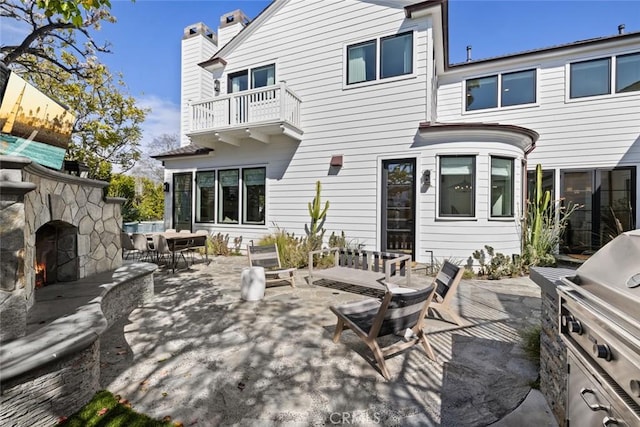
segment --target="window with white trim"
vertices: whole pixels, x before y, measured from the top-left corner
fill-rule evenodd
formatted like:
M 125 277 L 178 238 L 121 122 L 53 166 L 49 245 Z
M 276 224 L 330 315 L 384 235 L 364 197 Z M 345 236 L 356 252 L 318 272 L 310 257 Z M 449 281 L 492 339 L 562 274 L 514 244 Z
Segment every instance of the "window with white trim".
M 640 91 L 640 52 L 628 54 L 569 63 L 569 99 L 575 99 L 603 95 L 609 95 L 613 93 L 622 93 Z
M 465 80 L 465 107 L 466 111 L 472 111 L 484 109 L 521 105 L 532 104 L 536 103 L 537 74 L 535 69 L 505 73 L 501 73 L 494 75 Z
M 439 216 L 444 217 L 475 217 L 475 190 L 476 172 L 475 168 L 476 156 L 440 156 L 439 161 Z
M 242 168 L 200 171 L 196 171 L 196 189 L 195 193 L 196 215 L 195 222 L 204 223 L 233 224 L 265 225 L 266 189 L 266 167 L 252 167 L 250 168 Z M 214 212 L 217 200 L 217 218 Z
M 491 217 L 500 217 L 502 218 L 514 216 L 514 160 L 511 158 L 491 157 L 490 204 L 491 202 L 490 211 Z
M 228 93 L 235 93 L 250 89 L 252 89 L 269 86 L 275 84 L 275 64 L 270 64 L 268 65 L 231 73 L 228 76 Z
M 413 31 L 390 36 L 382 37 L 351 45 L 346 47 L 346 81 L 348 85 L 412 74 L 414 69 L 413 48 Z
M 265 225 L 265 181 L 266 171 L 264 167 L 258 168 L 249 168 L 243 169 L 243 223 L 248 224 Z
M 214 213 L 215 205 L 215 171 L 198 171 L 196 174 L 196 222 L 215 222 L 215 217 Z

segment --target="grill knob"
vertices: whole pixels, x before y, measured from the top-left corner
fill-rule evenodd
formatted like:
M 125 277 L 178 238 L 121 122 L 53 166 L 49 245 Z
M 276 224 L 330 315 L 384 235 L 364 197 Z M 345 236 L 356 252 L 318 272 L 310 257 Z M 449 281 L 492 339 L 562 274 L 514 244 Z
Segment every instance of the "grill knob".
M 635 397 L 640 397 L 640 381 L 638 380 L 632 379 L 634 380 L 631 380 L 629 385 L 632 393 Z
M 573 320 L 568 323 L 568 327 L 570 332 L 573 333 L 580 335 L 583 333 L 583 330 L 581 322 L 577 320 Z
M 604 359 L 610 362 L 611 358 L 611 351 L 608 345 L 606 344 L 594 344 L 593 347 L 593 353 L 595 357 Z
M 614 425 L 619 425 L 619 424 L 618 420 L 612 417 L 608 417 L 603 418 L 603 424 L 602 422 L 603 427 L 606 427 Z

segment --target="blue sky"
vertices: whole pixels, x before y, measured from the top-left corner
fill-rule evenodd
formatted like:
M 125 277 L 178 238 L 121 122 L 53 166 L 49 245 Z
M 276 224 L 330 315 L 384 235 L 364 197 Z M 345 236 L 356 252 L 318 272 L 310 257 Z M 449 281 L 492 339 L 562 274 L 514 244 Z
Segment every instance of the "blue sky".
M 177 133 L 179 129 L 180 70 L 180 43 L 184 28 L 201 21 L 216 31 L 221 14 L 238 9 L 242 9 L 249 18 L 253 18 L 271 2 L 267 0 L 238 0 L 234 1 L 204 0 L 138 0 L 134 3 L 128 0 L 112 0 L 112 13 L 119 21 L 115 24 L 104 24 L 96 38 L 110 41 L 113 53 L 100 58 L 114 71 L 122 72 L 131 94 L 140 100 L 141 104 L 154 109 L 144 126 L 146 142 L 163 133 Z M 570 0 L 564 1 L 542 0 L 449 0 L 449 31 L 450 63 L 463 62 L 466 58 L 466 45 L 472 45 L 472 58 L 478 59 L 597 37 L 616 34 L 618 24 L 626 24 L 626 32 L 640 31 L 640 0 Z M 0 36 L 7 37 L 9 26 L 5 23 L 0 28 Z

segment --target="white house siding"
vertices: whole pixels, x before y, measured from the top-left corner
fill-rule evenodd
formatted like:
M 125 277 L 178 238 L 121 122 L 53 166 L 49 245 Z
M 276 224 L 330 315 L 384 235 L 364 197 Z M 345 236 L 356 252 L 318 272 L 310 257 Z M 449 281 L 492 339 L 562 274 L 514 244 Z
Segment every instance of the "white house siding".
M 494 122 L 523 126 L 537 131 L 540 135 L 536 148 L 529 156 L 529 169 L 533 169 L 537 163 L 542 164 L 544 169 L 556 169 L 556 197 L 559 197 L 559 170 L 573 169 L 604 168 L 619 166 L 636 166 L 640 181 L 640 91 L 574 100 L 569 100 L 564 96 L 567 83 L 566 74 L 566 63 L 640 51 L 640 46 L 635 38 L 635 43 L 628 40 L 588 47 L 563 49 L 554 53 L 495 61 L 484 64 L 464 66 L 441 77 L 438 93 L 438 122 Z M 464 113 L 463 98 L 464 82 L 466 78 L 480 77 L 498 72 L 528 69 L 536 66 L 538 70 L 538 102 L 537 106 Z M 640 223 L 640 216 L 636 209 L 636 224 Z M 636 188 L 640 189 L 639 181 Z
M 322 200 L 329 200 L 331 204 L 325 226 L 327 233 L 344 231 L 348 239 L 356 239 L 370 248 L 379 248 L 380 162 L 382 158 L 417 158 L 417 175 L 422 174 L 422 161 L 428 150 L 414 146 L 419 124 L 427 119 L 431 80 L 426 74 L 433 68 L 427 60 L 431 22 L 426 18 L 413 20 L 405 18 L 403 6 L 413 2 L 373 2 L 326 0 L 319 2 L 293 0 L 260 26 L 239 46 L 224 58 L 228 64 L 221 78 L 222 94 L 226 93 L 226 74 L 248 68 L 272 63 L 276 63 L 276 81 L 283 80 L 302 98 L 302 121 L 303 137 L 300 143 L 266 144 L 243 141 L 240 148 L 216 142 L 214 157 L 166 162 L 168 174 L 184 169 L 200 169 L 264 164 L 268 168 L 266 226 L 260 227 L 210 225 L 211 230 L 228 230 L 233 235 L 243 234 L 243 238 L 257 238 L 272 231 L 274 224 L 298 235 L 304 234 L 304 225 L 310 222 L 306 204 L 314 198 L 316 180 L 322 181 Z M 364 87 L 344 88 L 344 46 L 377 37 L 395 34 L 414 29 L 415 75 L 391 81 L 378 82 Z M 344 166 L 335 174 L 329 174 L 329 163 L 332 154 L 344 155 Z M 418 212 L 418 230 L 422 230 L 423 212 Z M 426 195 L 418 194 L 418 203 L 423 207 Z M 420 247 L 415 251 L 420 260 L 424 257 Z M 382 3 L 396 4 L 386 8 Z
M 422 260 L 426 255 L 425 250 L 432 250 L 436 259 L 446 258 L 466 262 L 474 250 L 483 249 L 486 244 L 507 255 L 519 254 L 521 247 L 521 237 L 520 218 L 517 214 L 522 199 L 520 186 L 522 150 L 508 144 L 483 142 L 469 140 L 453 143 L 445 143 L 433 145 L 422 153 L 422 168 L 431 170 L 431 186 L 421 193 L 419 207 L 421 221 L 418 234 L 420 240 L 418 246 L 423 250 L 418 255 Z M 476 215 L 474 219 L 458 218 L 454 219 L 438 218 L 437 211 L 438 186 L 439 180 L 437 165 L 438 155 L 476 155 L 475 207 Z M 491 155 L 514 159 L 514 201 L 516 217 L 508 219 L 490 219 L 490 197 L 489 192 Z
M 181 121 L 180 140 L 181 146 L 188 145 L 190 141 L 186 135 L 189 128 L 190 120 L 190 112 L 189 103 L 213 96 L 213 79 L 210 73 L 196 65 L 210 58 L 217 50 L 216 44 L 210 39 L 201 34 L 197 34 L 182 40 L 181 83 Z M 203 29 L 196 27 L 197 24 L 191 27 L 198 30 Z

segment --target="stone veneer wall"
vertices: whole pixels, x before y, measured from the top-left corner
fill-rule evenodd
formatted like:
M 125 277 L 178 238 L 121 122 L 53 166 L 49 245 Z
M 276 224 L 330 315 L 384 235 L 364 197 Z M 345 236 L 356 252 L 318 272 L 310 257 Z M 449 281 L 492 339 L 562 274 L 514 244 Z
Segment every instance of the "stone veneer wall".
M 531 271 L 530 277 L 541 289 L 541 297 L 542 301 L 541 314 L 540 371 L 540 389 L 551 409 L 559 425 L 564 426 L 566 422 L 567 378 L 567 349 L 560 337 L 559 324 L 559 300 L 556 288 L 556 282 L 561 277 L 570 275 L 574 270 L 562 268 L 534 267 Z
M 0 322 L 2 326 L 0 333 L 0 342 L 23 336 L 26 330 L 26 313 L 35 301 L 35 287 L 36 231 L 43 225 L 51 221 L 61 221 L 77 227 L 78 279 L 98 273 L 114 269 L 122 265 L 120 234 L 122 225 L 121 207 L 122 199 L 104 197 L 103 190 L 109 183 L 82 178 L 48 169 L 24 157 L 12 156 L 0 156 L 0 262 Z
M 138 306 L 150 300 L 154 294 L 154 283 L 153 274 L 158 267 L 153 264 L 138 263 L 126 265 L 113 272 L 97 276 L 86 286 L 102 288 L 102 295 L 81 307 L 69 307 L 68 311 L 74 313 L 58 319 L 26 336 L 3 345 L 3 351 L 0 355 L 0 426 L 55 426 L 61 417 L 73 414 L 91 399 L 100 388 L 100 344 L 102 334 L 117 321 L 126 316 Z M 64 286 L 63 282 L 52 286 Z

